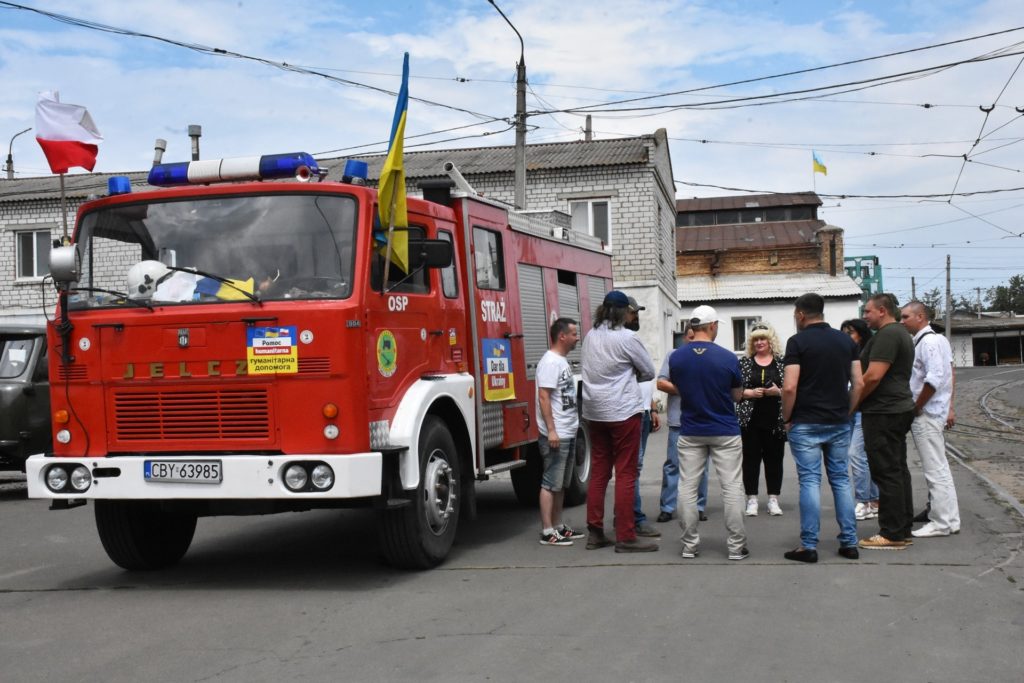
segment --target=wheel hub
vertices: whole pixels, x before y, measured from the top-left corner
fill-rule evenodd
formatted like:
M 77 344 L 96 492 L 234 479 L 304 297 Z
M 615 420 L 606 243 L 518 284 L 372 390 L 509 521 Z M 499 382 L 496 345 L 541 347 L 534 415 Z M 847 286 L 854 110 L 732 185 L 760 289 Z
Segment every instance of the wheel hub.
M 453 475 L 452 469 L 442 451 L 434 451 L 428 458 L 425 469 L 423 490 L 425 515 L 428 526 L 435 535 L 443 534 L 454 511 L 457 483 Z

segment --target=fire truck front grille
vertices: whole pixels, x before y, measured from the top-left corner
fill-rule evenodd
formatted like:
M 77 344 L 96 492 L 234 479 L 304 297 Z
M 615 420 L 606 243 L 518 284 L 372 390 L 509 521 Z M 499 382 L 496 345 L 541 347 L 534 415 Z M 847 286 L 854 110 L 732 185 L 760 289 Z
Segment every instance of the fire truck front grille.
M 114 397 L 114 420 L 117 440 L 122 442 L 143 441 L 207 441 L 266 440 L 270 438 L 271 426 L 268 390 L 258 388 L 235 388 L 199 391 L 118 392 Z

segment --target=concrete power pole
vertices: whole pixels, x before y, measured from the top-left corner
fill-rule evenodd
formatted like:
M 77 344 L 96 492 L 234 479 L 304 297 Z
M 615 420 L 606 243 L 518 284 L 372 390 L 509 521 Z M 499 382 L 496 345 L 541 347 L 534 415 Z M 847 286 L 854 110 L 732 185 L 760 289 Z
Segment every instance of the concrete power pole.
M 522 37 L 518 30 L 497 5 L 495 0 L 488 0 L 495 9 L 512 29 L 520 40 L 521 50 L 520 58 L 516 68 L 516 100 L 514 166 L 514 205 L 517 210 L 526 210 L 526 84 L 525 45 Z
M 951 260 L 950 255 L 947 255 L 946 262 L 946 286 L 945 309 L 945 332 L 948 340 L 952 341 L 952 332 L 951 328 L 952 312 L 951 277 Z
M 981 297 L 980 293 L 981 289 L 980 287 L 976 287 L 977 303 L 977 316 L 980 320 L 981 316 L 982 307 L 981 302 Z
M 911 277 L 912 293 L 912 300 L 917 300 L 916 291 L 916 280 L 914 276 Z

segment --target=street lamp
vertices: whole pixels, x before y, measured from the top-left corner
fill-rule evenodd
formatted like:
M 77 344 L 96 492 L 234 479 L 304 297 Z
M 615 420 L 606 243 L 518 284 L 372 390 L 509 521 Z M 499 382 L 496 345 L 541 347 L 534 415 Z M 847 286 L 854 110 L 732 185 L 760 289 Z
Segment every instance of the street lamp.
M 493 0 L 488 0 L 516 34 L 521 44 L 521 53 L 516 72 L 516 112 L 514 202 L 515 208 L 521 210 L 526 209 L 526 71 L 523 39 L 520 33 Z
M 14 169 L 12 153 L 13 142 L 15 138 L 33 129 L 30 127 L 15 134 L 10 140 L 8 153 L 6 161 L 6 178 L 9 180 L 13 180 L 14 176 Z

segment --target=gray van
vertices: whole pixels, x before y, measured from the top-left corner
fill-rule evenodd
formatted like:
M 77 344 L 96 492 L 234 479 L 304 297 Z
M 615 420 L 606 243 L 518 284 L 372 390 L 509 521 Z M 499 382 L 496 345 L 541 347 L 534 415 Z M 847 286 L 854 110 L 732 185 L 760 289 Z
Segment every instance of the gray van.
M 0 469 L 13 469 L 24 470 L 25 459 L 31 455 L 52 450 L 46 334 L 45 325 L 0 325 Z

